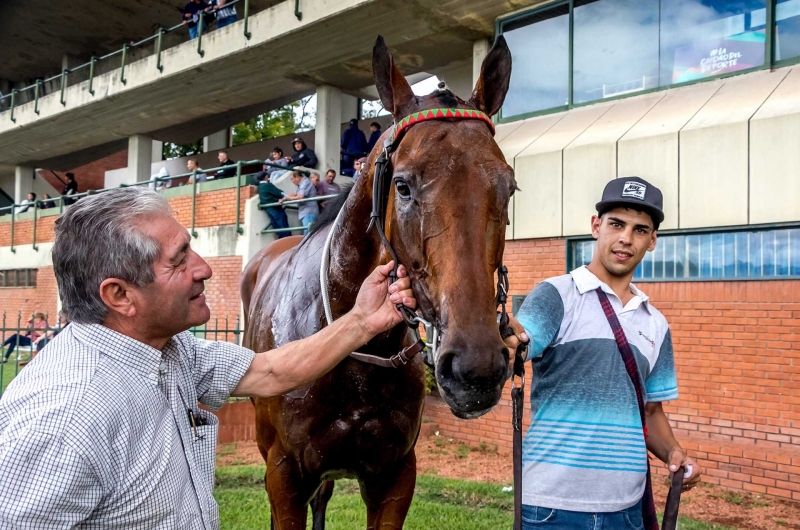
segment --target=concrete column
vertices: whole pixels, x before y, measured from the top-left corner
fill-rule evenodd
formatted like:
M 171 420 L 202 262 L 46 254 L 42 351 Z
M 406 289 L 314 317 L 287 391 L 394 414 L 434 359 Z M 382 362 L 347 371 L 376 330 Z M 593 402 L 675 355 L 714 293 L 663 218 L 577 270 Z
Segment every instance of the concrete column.
M 162 162 L 163 156 L 163 141 L 153 140 L 152 143 L 152 163 Z
M 341 99 L 341 119 L 343 123 L 346 122 L 353 118 L 360 119 L 358 112 L 358 98 L 346 94 L 342 94 Z
M 151 166 L 153 158 L 152 150 L 153 148 L 153 142 L 151 138 L 141 135 L 136 135 L 129 138 L 128 147 L 128 168 L 127 183 L 132 183 L 145 181 L 150 179 L 151 175 Z
M 473 88 L 480 76 L 482 62 L 488 53 L 491 47 L 491 42 L 487 39 L 480 39 L 473 42 L 473 61 L 472 72 Z
M 315 144 L 314 149 L 319 160 L 318 170 L 323 173 L 329 168 L 339 171 L 341 129 L 342 119 L 342 91 L 338 88 L 326 85 L 317 87 L 317 102 Z
M 230 147 L 230 129 L 224 129 L 203 138 L 203 153 L 224 149 Z
M 35 171 L 33 167 L 25 166 L 16 166 L 15 169 L 14 196 L 14 200 L 17 204 L 26 199 L 29 192 L 34 191 L 34 177 Z

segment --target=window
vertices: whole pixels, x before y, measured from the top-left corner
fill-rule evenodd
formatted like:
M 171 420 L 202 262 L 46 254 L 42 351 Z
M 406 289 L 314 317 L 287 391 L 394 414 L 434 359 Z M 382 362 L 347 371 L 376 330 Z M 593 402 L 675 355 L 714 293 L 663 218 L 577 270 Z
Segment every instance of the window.
M 502 111 L 502 118 L 518 116 L 576 105 L 765 66 L 767 54 L 768 10 L 766 0 L 574 0 L 568 0 L 500 21 L 499 30 L 507 39 L 513 58 L 511 86 Z M 800 56 L 800 0 L 776 0 L 774 13 L 775 61 Z
M 652 281 L 706 279 L 710 280 L 784 278 L 800 277 L 800 228 L 779 228 L 775 229 L 689 234 L 672 234 L 659 236 L 656 248 L 653 252 L 648 252 L 634 274 L 634 281 Z M 594 252 L 595 240 L 577 240 L 570 243 L 570 270 L 590 263 Z
M 504 34 L 512 54 L 512 72 L 509 89 L 503 108 L 503 116 L 513 116 L 540 110 L 567 105 L 569 101 L 569 8 L 567 4 L 562 5 L 511 23 L 504 27 Z
M 36 287 L 37 281 L 37 269 L 20 269 L 18 270 L 0 270 L 0 288 L 5 287 Z
M 775 60 L 783 60 L 800 56 L 800 0 L 778 0 L 776 7 L 775 24 Z

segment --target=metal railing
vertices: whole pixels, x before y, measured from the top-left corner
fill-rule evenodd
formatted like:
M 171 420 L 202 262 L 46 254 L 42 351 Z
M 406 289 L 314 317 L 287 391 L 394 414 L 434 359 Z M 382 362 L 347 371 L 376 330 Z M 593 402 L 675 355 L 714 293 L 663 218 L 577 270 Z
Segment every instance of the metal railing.
M 265 210 L 274 207 L 293 208 L 299 204 L 311 202 L 319 202 L 334 198 L 338 195 L 334 194 L 331 195 L 319 196 L 307 198 L 270 203 L 258 203 L 258 210 Z M 265 234 L 282 232 L 303 231 L 308 229 L 310 227 L 302 226 L 279 228 L 269 228 L 269 224 L 268 227 L 261 230 L 260 234 Z
M 23 325 L 23 319 L 21 311 L 17 316 L 14 324 L 13 317 L 9 318 L 3 312 L 0 330 L 0 354 L 2 362 L 8 358 L 8 363 L 4 362 L 0 365 L 0 398 L 4 392 L 7 385 L 33 357 L 65 327 L 58 326 L 49 326 L 48 317 L 45 313 L 45 327 L 35 328 L 29 325 Z M 196 326 L 189 329 L 192 334 L 199 339 L 228 342 L 241 345 L 243 330 L 240 323 L 240 319 L 237 315 L 231 328 L 231 320 L 227 316 L 222 319 L 215 317 L 202 326 Z M 52 337 L 46 338 L 44 343 L 27 345 L 28 341 L 25 334 L 32 331 L 38 333 L 40 336 L 52 332 Z M 13 346 L 13 352 L 7 356 L 6 351 L 9 346 Z M 13 375 L 8 371 L 13 370 Z M 13 363 L 11 367 L 7 365 Z
M 163 36 L 179 29 L 186 25 L 185 21 L 169 28 L 160 27 L 156 33 L 137 42 L 129 44 L 123 44 L 122 48 L 101 56 L 92 56 L 88 62 L 72 68 L 63 68 L 61 73 L 44 79 L 38 79 L 31 85 L 18 89 L 12 89 L 10 94 L 0 96 L 0 105 L 4 101 L 10 99 L 9 109 L 11 122 L 16 123 L 15 110 L 18 104 L 18 95 L 33 90 L 34 94 L 34 112 L 39 115 L 39 100 L 42 95 L 42 88 L 45 84 L 60 80 L 60 103 L 66 107 L 66 96 L 65 91 L 68 84 L 69 75 L 88 68 L 88 91 L 90 95 L 95 96 L 93 84 L 97 62 L 120 56 L 120 66 L 119 79 L 122 84 L 126 84 L 125 69 L 129 51 L 146 46 L 151 43 L 155 43 L 156 65 L 157 70 L 163 73 L 162 54 Z M 223 8 L 231 7 L 240 3 L 244 3 L 243 34 L 248 41 L 252 35 L 249 29 L 250 7 L 250 0 L 233 0 L 226 3 Z M 202 37 L 205 24 L 202 14 L 198 17 L 197 48 L 198 53 L 202 58 L 205 52 L 202 48 Z M 299 0 L 295 0 L 295 15 L 298 20 L 302 20 L 302 13 L 299 9 Z M 0 113 L 5 112 L 0 108 Z
M 173 176 L 160 177 L 155 176 L 148 180 L 130 184 L 122 184 L 117 187 L 129 187 L 151 185 L 159 191 L 159 183 L 168 182 L 189 177 L 192 181 L 191 220 L 190 234 L 195 238 L 199 236 L 195 229 L 196 221 L 197 177 L 198 173 L 211 173 L 235 168 L 235 175 L 230 177 L 216 177 L 212 180 L 221 180 L 227 178 L 236 178 L 236 230 L 239 235 L 244 233 L 241 223 L 241 211 L 240 206 L 242 185 L 248 185 L 247 181 L 242 183 L 242 178 L 251 176 L 257 173 L 242 173 L 243 166 L 264 165 L 299 172 L 307 176 L 311 174 L 310 170 L 299 168 L 288 168 L 282 165 L 265 162 L 259 159 L 257 160 L 241 161 L 231 164 L 208 169 L 197 170 Z M 64 209 L 81 197 L 103 193 L 117 188 L 104 188 L 97 190 L 89 190 L 79 193 L 43 199 L 38 199 L 32 203 L 15 203 L 9 206 L 0 208 L 0 216 L 10 211 L 11 217 L 11 242 L 10 249 L 12 253 L 16 253 L 15 242 L 15 229 L 17 222 L 17 208 L 26 207 L 33 210 L 33 232 L 32 243 L 34 251 L 38 251 L 36 236 L 39 213 L 40 205 L 45 202 L 58 202 L 59 214 L 63 213 Z

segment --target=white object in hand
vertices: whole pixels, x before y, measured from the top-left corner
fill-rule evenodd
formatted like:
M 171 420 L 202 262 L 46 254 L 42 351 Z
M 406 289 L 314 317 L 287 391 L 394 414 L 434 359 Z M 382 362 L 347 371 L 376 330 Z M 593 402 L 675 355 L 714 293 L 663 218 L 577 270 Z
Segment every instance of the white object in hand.
M 685 478 L 687 478 L 691 476 L 693 471 L 693 467 L 691 465 L 687 464 L 685 467 L 684 479 Z

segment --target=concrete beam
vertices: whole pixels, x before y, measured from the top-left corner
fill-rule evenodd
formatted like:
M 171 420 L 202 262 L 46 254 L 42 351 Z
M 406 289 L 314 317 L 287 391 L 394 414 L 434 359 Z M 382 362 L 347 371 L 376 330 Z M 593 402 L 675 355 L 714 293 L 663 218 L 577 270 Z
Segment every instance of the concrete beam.
M 163 142 L 158 140 L 152 140 L 152 156 L 151 161 L 152 163 L 161 162 L 163 159 Z
M 230 146 L 230 129 L 226 128 L 203 138 L 203 153 L 224 149 Z
M 340 146 L 342 115 L 342 93 L 340 89 L 330 86 L 324 85 L 317 88 L 317 101 L 315 151 L 319 160 L 318 168 L 321 173 L 331 168 L 339 172 Z
M 475 86 L 480 75 L 482 63 L 491 48 L 491 44 L 488 39 L 482 38 L 484 39 L 479 39 L 473 42 L 472 67 L 472 85 Z
M 128 183 L 142 182 L 150 179 L 151 175 L 150 170 L 153 159 L 152 151 L 153 145 L 152 139 L 146 136 L 140 135 L 134 135 L 129 138 L 128 145 Z

